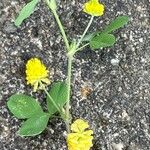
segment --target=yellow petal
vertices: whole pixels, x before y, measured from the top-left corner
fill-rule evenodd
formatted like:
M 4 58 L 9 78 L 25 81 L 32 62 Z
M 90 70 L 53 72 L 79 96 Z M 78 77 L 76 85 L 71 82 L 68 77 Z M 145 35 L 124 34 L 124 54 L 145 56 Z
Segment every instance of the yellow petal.
M 88 131 L 83 131 L 85 132 L 82 134 L 87 135 L 89 136 L 93 134 L 93 131 L 91 130 L 86 130 Z
M 98 0 L 89 0 L 88 2 L 84 4 L 83 9 L 84 12 L 93 16 L 102 16 L 104 12 L 104 5 L 98 2 Z
M 77 119 L 71 126 L 71 130 L 74 132 L 83 132 L 86 128 L 90 127 L 89 126 L 87 122 L 81 119 Z
M 50 85 L 50 80 L 48 79 L 48 75 L 49 71 L 48 71 L 43 63 L 37 58 L 32 58 L 29 60 L 28 61 L 26 65 L 26 76 L 27 84 L 31 84 L 33 87 L 34 91 L 38 91 L 36 90 L 39 89 L 39 82 L 43 82 L 48 85 L 49 83 Z
M 93 138 L 93 136 L 89 136 L 85 134 L 85 135 L 81 133 L 70 133 L 69 135 L 68 133 L 67 140 L 68 150 L 88 150 L 93 146 L 92 142 Z

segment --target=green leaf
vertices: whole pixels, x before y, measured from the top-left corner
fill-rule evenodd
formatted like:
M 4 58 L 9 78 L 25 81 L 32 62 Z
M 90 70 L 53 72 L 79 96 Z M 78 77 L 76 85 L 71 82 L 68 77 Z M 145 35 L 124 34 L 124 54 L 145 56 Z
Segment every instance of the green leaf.
M 22 94 L 15 94 L 10 97 L 8 102 L 7 103 L 9 109 L 17 118 L 22 119 L 29 118 L 36 114 L 40 112 L 43 112 L 41 107 L 37 101 L 35 101 L 37 100 L 29 96 Z
M 116 40 L 114 36 L 115 35 L 109 34 L 105 33 L 107 34 L 102 34 L 98 35 L 91 39 L 93 40 L 90 41 L 90 45 L 91 49 L 97 49 L 107 47 L 114 45 L 114 44 Z
M 25 121 L 18 132 L 19 135 L 22 136 L 35 136 L 39 134 L 44 131 L 47 126 L 49 118 L 49 115 L 46 113 L 38 113 L 40 114 L 33 116 L 35 117 L 30 118 L 26 121 Z
M 18 28 L 20 26 L 22 22 L 32 14 L 34 10 L 36 5 L 37 5 L 38 1 L 39 0 L 33 0 L 30 2 L 25 6 L 23 8 L 20 12 L 19 15 L 15 21 L 15 24 Z
M 108 33 L 112 33 L 111 32 L 116 30 L 122 27 L 126 24 L 128 23 L 129 19 L 129 17 L 127 16 L 120 16 L 118 17 L 111 23 L 106 27 L 104 31 L 100 32 L 101 31 L 95 31 L 97 32 L 90 33 L 86 35 L 85 36 L 82 41 L 84 42 L 89 41 L 94 37 L 97 35 Z
M 50 95 L 58 106 L 61 108 L 63 108 L 63 107 L 65 104 L 67 100 L 67 84 L 64 82 L 56 82 L 58 83 L 54 83 L 52 86 L 51 90 L 49 92 Z M 47 102 L 48 110 L 50 114 L 53 114 L 57 112 L 57 110 L 49 98 L 47 96 Z
M 111 33 L 111 32 L 116 30 L 122 27 L 126 24 L 128 23 L 129 19 L 129 17 L 127 16 L 121 16 L 117 17 L 114 21 L 111 22 L 113 23 L 111 23 L 107 26 L 103 32 L 104 33 Z

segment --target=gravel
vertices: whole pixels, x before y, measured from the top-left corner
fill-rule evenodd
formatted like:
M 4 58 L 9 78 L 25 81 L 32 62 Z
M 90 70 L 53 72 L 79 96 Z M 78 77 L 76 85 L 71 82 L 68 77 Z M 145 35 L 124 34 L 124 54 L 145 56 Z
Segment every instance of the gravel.
M 75 56 L 73 67 L 72 90 L 72 114 L 74 119 L 81 118 L 88 120 L 94 132 L 93 150 L 150 150 L 150 100 L 150 27 L 149 4 L 149 0 L 119 0 L 115 1 L 105 0 L 100 0 L 105 4 L 106 8 L 105 15 L 94 20 L 90 31 L 101 29 L 118 15 L 128 15 L 130 18 L 130 23 L 125 27 L 115 32 L 117 38 L 117 42 L 113 47 L 94 51 L 87 48 L 82 51 Z M 40 91 L 36 94 L 31 91 L 31 87 L 26 86 L 24 71 L 24 67 L 27 60 L 32 57 L 40 57 L 52 73 L 51 81 L 66 80 L 66 64 L 67 60 L 63 42 L 57 26 L 51 13 L 43 2 L 40 2 L 36 10 L 30 18 L 23 22 L 22 26 L 17 29 L 14 25 L 14 18 L 25 3 L 25 0 L 1 0 L 0 3 L 0 149 L 5 150 L 28 150 L 32 149 L 37 150 L 66 150 L 65 136 L 66 132 L 65 125 L 61 119 L 54 119 L 49 122 L 48 127 L 40 136 L 24 138 L 16 135 L 22 121 L 15 118 L 9 111 L 6 105 L 9 96 L 15 93 L 23 93 L 30 94 L 38 98 L 41 104 L 45 107 L 45 95 Z M 83 32 L 90 17 L 82 12 L 82 0 L 64 0 L 59 3 L 59 11 L 60 17 L 66 29 L 67 34 L 72 38 L 75 38 Z M 91 93 L 86 97 L 82 97 L 81 89 L 86 87 L 90 88 Z

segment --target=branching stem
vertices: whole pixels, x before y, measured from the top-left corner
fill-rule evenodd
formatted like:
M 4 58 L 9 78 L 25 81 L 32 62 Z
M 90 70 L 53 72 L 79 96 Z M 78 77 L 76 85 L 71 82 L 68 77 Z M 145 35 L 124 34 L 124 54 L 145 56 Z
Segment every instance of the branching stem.
M 70 133 L 71 114 L 70 113 L 70 103 L 71 87 L 71 79 L 72 63 L 74 54 L 78 51 L 82 49 L 88 45 L 90 44 L 88 43 L 84 45 L 79 48 L 80 44 L 81 44 L 83 39 L 92 23 L 94 17 L 92 15 L 91 18 L 86 28 L 78 42 L 72 50 L 69 44 L 68 39 L 64 30 L 64 28 L 55 9 L 51 9 L 50 4 L 49 6 L 50 2 L 49 0 L 45 0 L 47 1 L 47 4 L 51 10 L 54 15 L 55 18 L 60 30 L 66 47 L 68 52 L 67 54 L 68 60 L 68 66 L 67 81 L 66 80 L 67 84 L 67 97 L 66 110 L 66 114 L 65 114 L 66 116 L 65 121 L 67 129 L 67 132 Z M 44 90 L 45 92 L 51 101 L 60 113 L 61 115 L 62 113 L 62 111 L 61 110 L 53 100 L 52 98 L 46 90 L 45 88 Z

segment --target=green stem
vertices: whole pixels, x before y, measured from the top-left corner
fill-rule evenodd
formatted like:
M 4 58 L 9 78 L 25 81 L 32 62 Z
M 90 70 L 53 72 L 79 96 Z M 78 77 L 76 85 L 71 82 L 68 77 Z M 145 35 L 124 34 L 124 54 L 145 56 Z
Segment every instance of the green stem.
M 70 133 L 70 129 L 71 117 L 69 109 L 70 111 L 70 101 L 71 85 L 71 75 L 72 67 L 73 55 L 74 55 L 76 51 L 80 50 L 89 44 L 86 44 L 79 48 L 80 45 L 83 39 L 92 23 L 94 17 L 92 16 L 88 24 L 88 25 L 83 33 L 83 35 L 82 35 L 74 49 L 70 50 L 70 47 L 66 34 L 64 30 L 64 28 L 55 9 L 51 9 L 50 4 L 49 6 L 50 2 L 51 1 L 47 0 L 47 4 L 52 11 L 53 13 L 60 30 L 63 37 L 64 42 L 66 46 L 68 52 L 71 51 L 69 52 L 71 53 L 67 53 L 68 61 L 68 66 L 67 83 L 67 96 L 66 113 L 66 117 L 65 121 L 68 133 Z M 60 113 L 61 115 L 62 113 L 62 111 L 57 105 L 49 94 L 44 87 L 44 90 L 47 95 L 51 101 Z
M 41 81 L 40 83 L 44 91 L 48 97 L 49 99 L 57 110 L 60 114 L 63 119 L 65 120 L 65 114 L 64 113 L 55 102 L 48 92 L 45 87 L 42 83 Z
M 63 37 L 63 39 L 65 43 L 67 50 L 69 50 L 69 46 L 70 48 L 69 43 L 67 37 L 62 24 L 56 11 L 53 11 L 54 16 L 56 20 L 56 22 L 57 22 Z
M 76 52 L 81 50 L 90 44 L 88 43 L 82 46 L 77 49 L 76 48 Z
M 68 89 L 67 93 L 67 97 L 66 112 L 66 124 L 68 133 L 70 133 L 70 127 L 71 117 L 69 109 L 70 111 L 70 100 L 71 86 L 71 76 L 72 64 L 73 56 L 68 56 L 68 68 L 67 83 L 67 88 L 68 86 L 67 90 Z
M 83 39 L 91 25 L 93 21 L 94 17 L 95 16 L 91 16 L 91 18 L 86 28 L 78 42 L 77 45 L 76 49 L 78 49 L 78 48 L 80 45 Z
M 73 56 L 75 53 L 77 51 L 83 48 L 89 44 L 86 44 L 82 47 L 78 49 L 78 48 L 80 45 L 84 37 L 92 23 L 94 17 L 92 16 L 88 24 L 88 25 L 85 30 L 83 34 L 79 40 L 75 48 L 76 49 L 74 49 L 70 51 L 69 52 L 67 56 L 68 56 L 68 69 L 67 80 L 67 84 L 68 90 L 67 97 L 66 112 L 66 122 L 67 132 L 70 133 L 70 127 L 71 119 L 70 110 L 69 112 L 70 108 L 70 101 L 71 85 L 71 78 L 72 64 Z
M 50 5 L 50 1 L 48 0 L 46 0 L 46 2 L 49 8 L 52 12 L 53 13 L 55 18 L 60 30 L 63 37 L 63 39 L 65 43 L 67 49 L 68 51 L 70 46 L 69 45 L 68 39 L 64 30 L 64 28 L 62 24 L 56 11 L 57 10 L 53 10 Z

